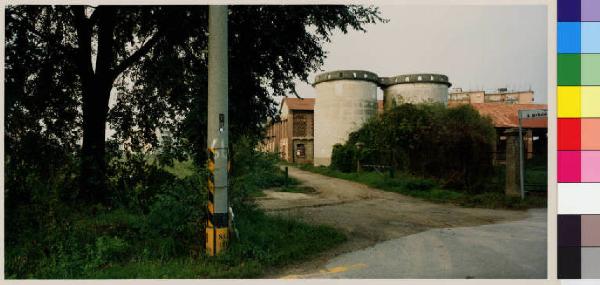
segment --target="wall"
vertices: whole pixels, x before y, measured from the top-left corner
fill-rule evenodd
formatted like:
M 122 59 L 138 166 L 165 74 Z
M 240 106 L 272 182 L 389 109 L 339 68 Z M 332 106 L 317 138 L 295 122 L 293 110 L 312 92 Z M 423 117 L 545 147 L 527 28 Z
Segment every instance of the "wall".
M 314 159 L 313 155 L 314 151 L 314 143 L 313 139 L 294 139 L 293 146 L 293 161 L 291 162 L 300 163 L 313 163 L 313 159 Z M 300 144 L 304 145 L 304 156 L 299 156 L 298 146 Z
M 294 110 L 292 115 L 294 124 L 293 125 L 293 138 L 302 137 L 308 137 L 312 138 L 314 135 L 314 111 Z
M 280 157 L 285 160 L 291 162 L 308 163 L 312 163 L 313 159 L 314 116 L 313 111 L 303 110 L 290 110 L 284 105 L 281 115 L 281 121 L 270 124 L 267 129 L 265 139 L 259 147 L 262 151 L 269 152 L 279 153 Z M 305 144 L 305 153 L 304 158 L 296 159 L 297 155 L 297 144 Z
M 493 103 L 532 104 L 534 97 L 534 92 L 532 91 L 499 92 L 495 93 L 486 93 L 483 91 L 466 91 L 464 92 L 454 92 L 450 93 L 448 98 L 449 102 L 460 103 Z
M 405 83 L 403 84 L 398 84 L 389 86 L 384 89 L 384 101 L 385 109 L 387 110 L 403 103 L 411 103 L 415 104 L 424 103 L 442 103 L 447 105 L 448 99 L 448 86 L 444 84 L 434 83 Z
M 345 142 L 350 132 L 354 131 L 361 127 L 367 120 L 376 114 L 377 104 L 377 86 L 374 82 L 368 81 L 343 79 L 323 82 L 314 85 L 317 95 L 314 114 L 314 165 L 329 165 L 331 161 L 331 152 L 334 144 Z
M 449 94 L 448 100 L 449 102 L 462 103 L 468 104 L 471 103 L 484 103 L 485 101 L 484 91 L 468 91 L 466 92 L 454 92 Z

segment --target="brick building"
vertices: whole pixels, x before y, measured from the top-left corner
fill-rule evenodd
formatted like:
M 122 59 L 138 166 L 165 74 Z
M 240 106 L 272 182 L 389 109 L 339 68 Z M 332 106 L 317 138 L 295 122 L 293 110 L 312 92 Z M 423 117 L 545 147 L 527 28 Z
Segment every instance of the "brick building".
M 268 124 L 266 137 L 261 146 L 262 151 L 279 153 L 280 157 L 288 162 L 301 163 L 312 163 L 314 158 L 314 112 L 315 98 L 290 98 L 286 97 L 282 100 L 280 110 L 280 120 Z M 518 127 L 518 119 L 517 115 L 519 110 L 548 109 L 546 104 L 532 104 L 532 100 L 528 99 L 529 94 L 523 93 L 525 103 L 518 103 L 513 100 L 506 100 L 506 96 L 501 100 L 494 97 L 486 102 L 477 103 L 479 99 L 475 100 L 449 100 L 448 105 L 450 107 L 468 103 L 482 115 L 490 117 L 497 133 L 496 151 L 498 160 L 503 160 L 503 156 L 506 146 L 506 139 L 503 134 L 506 129 Z M 531 158 L 535 152 L 545 153 L 547 148 L 547 119 L 536 119 L 534 120 L 523 120 L 522 126 L 525 131 L 525 150 L 528 154 Z M 378 100 L 377 105 L 378 113 L 383 112 L 383 100 Z
M 501 161 L 504 160 L 504 154 L 506 150 L 506 138 L 504 134 L 507 129 L 518 128 L 518 114 L 519 110 L 539 110 L 537 109 L 547 110 L 547 104 L 518 104 L 501 102 L 499 103 L 471 103 L 470 105 L 482 115 L 492 118 L 491 119 L 497 134 L 496 149 L 497 159 Z M 548 141 L 547 134 L 547 118 L 539 119 L 526 119 L 522 120 L 522 128 L 525 133 L 523 138 L 525 142 L 524 146 L 524 150 L 527 154 L 527 158 L 532 158 L 536 152 L 539 155 L 546 155 Z M 457 106 L 465 103 L 450 102 L 449 107 Z
M 266 137 L 261 146 L 261 150 L 267 152 L 278 153 L 281 158 L 289 162 L 302 163 L 313 163 L 314 155 L 314 112 L 315 98 L 293 98 L 285 97 L 282 101 L 280 107 L 280 120 L 275 122 L 271 122 L 267 127 Z M 377 100 L 377 107 L 378 113 L 383 112 L 383 100 Z
M 531 104 L 534 100 L 534 91 L 509 91 L 505 88 L 500 88 L 495 91 L 464 91 L 460 88 L 454 88 L 449 92 L 448 99 L 448 103 L 463 103 L 467 104 L 490 103 L 520 104 Z
M 312 163 L 313 159 L 314 135 L 314 110 L 315 98 L 289 98 L 287 97 L 282 100 L 280 110 L 280 120 L 269 124 L 267 131 L 266 138 L 262 145 L 263 150 L 268 152 L 279 153 L 281 158 L 289 162 L 302 163 Z

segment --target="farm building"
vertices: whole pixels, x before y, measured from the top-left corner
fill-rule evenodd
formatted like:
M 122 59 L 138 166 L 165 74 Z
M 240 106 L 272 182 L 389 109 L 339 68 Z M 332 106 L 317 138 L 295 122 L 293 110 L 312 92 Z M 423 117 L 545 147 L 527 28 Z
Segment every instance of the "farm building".
M 296 163 L 312 163 L 316 165 L 330 165 L 333 145 L 345 142 L 349 133 L 360 128 L 365 121 L 386 109 L 392 108 L 396 105 L 404 103 L 422 104 L 433 103 L 440 103 L 451 107 L 469 103 L 482 115 L 490 117 L 497 131 L 496 158 L 501 162 L 506 146 L 506 139 L 503 134 L 506 129 L 518 127 L 518 110 L 527 110 L 548 109 L 546 104 L 533 104 L 533 91 L 510 91 L 503 89 L 494 92 L 453 90 L 449 92 L 450 83 L 446 75 L 426 73 L 401 75 L 390 77 L 379 77 L 374 73 L 362 70 L 338 70 L 317 75 L 313 84 L 317 98 L 284 98 L 280 105 L 280 119 L 269 123 L 267 127 L 267 136 L 261 147 L 264 151 L 278 153 L 283 160 Z M 537 151 L 547 151 L 547 120 L 543 119 L 523 120 L 522 126 L 525 131 L 525 149 L 530 158 Z M 383 90 L 383 100 L 377 100 L 378 87 Z

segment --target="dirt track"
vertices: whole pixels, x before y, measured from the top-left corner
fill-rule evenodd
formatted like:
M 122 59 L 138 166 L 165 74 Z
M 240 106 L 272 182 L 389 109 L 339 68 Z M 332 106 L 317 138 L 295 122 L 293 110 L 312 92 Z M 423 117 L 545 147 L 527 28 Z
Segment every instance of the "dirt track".
M 529 215 L 524 211 L 518 211 L 464 208 L 448 204 L 436 204 L 395 193 L 382 191 L 354 182 L 325 176 L 289 167 L 289 175 L 297 179 L 307 186 L 314 188 L 317 192 L 309 194 L 266 191 L 266 196 L 256 202 L 269 213 L 299 218 L 309 223 L 330 225 L 343 231 L 348 236 L 348 242 L 339 247 L 323 253 L 313 261 L 287 268 L 280 272 L 275 272 L 272 277 L 300 274 L 317 270 L 329 259 L 342 253 L 359 250 L 383 241 L 389 240 L 425 231 L 434 228 L 464 227 L 525 219 Z

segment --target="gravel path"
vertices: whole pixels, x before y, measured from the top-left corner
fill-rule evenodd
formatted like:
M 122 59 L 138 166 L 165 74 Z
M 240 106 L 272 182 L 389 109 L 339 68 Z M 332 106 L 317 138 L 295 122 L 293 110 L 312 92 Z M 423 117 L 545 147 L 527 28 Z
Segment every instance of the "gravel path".
M 348 236 L 348 242 L 324 253 L 311 261 L 272 273 L 270 277 L 309 278 L 315 276 L 322 278 L 336 277 L 371 278 L 401 278 L 372 269 L 368 260 L 369 253 L 351 262 L 340 262 L 347 266 L 339 269 L 334 257 L 342 258 L 342 254 L 359 254 L 360 250 L 375 246 L 381 246 L 382 242 L 395 240 L 434 229 L 440 229 L 437 233 L 443 233 L 444 229 L 460 227 L 472 227 L 487 224 L 503 223 L 527 219 L 531 215 L 524 211 L 519 211 L 464 208 L 449 204 L 437 204 L 399 194 L 371 188 L 362 184 L 321 175 L 289 167 L 289 175 L 299 180 L 304 185 L 314 188 L 317 192 L 309 194 L 266 191 L 266 196 L 257 200 L 260 207 L 271 214 L 294 217 L 309 223 L 330 225 L 343 231 Z M 431 244 L 406 244 L 390 245 L 391 247 L 405 250 L 405 255 L 411 256 L 430 246 L 439 246 L 440 240 L 431 240 Z M 436 269 L 426 267 L 427 263 L 413 263 L 410 272 L 421 272 L 419 276 Z M 441 271 L 445 277 L 463 278 L 467 276 L 461 271 Z M 539 238 L 532 237 L 538 242 L 543 238 L 545 252 L 545 224 L 541 227 L 544 231 Z M 472 245 L 481 241 L 481 237 L 473 236 Z M 471 244 L 469 237 L 465 235 L 463 246 Z M 492 266 L 493 261 L 486 263 L 480 261 L 480 266 Z M 415 270 L 414 266 L 422 266 L 421 270 Z M 545 259 L 538 261 L 545 266 Z M 523 238 L 530 233 L 523 232 Z M 530 226 L 526 224 L 520 227 Z

